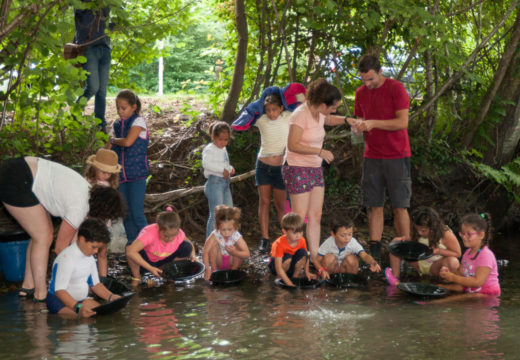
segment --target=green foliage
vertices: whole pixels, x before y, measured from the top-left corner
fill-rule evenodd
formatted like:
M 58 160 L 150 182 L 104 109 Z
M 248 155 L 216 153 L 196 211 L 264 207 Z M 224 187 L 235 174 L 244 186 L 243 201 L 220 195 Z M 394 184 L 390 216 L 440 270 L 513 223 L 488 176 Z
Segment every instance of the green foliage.
M 471 152 L 467 152 L 463 154 L 466 162 L 479 173 L 486 178 L 495 182 L 503 187 L 511 198 L 515 201 L 520 204 L 520 157 L 518 157 L 509 163 L 503 166 L 499 170 L 487 165 L 479 162 L 477 159 L 483 156 L 475 150 Z

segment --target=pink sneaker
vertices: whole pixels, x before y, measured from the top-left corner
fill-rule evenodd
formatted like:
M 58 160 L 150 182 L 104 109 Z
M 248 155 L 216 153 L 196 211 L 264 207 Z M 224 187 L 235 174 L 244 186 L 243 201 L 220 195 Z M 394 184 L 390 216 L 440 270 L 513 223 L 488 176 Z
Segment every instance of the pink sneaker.
M 389 267 L 388 266 L 385 270 L 385 276 L 389 285 L 395 286 L 395 285 L 399 284 L 400 281 L 394 276 L 391 268 Z

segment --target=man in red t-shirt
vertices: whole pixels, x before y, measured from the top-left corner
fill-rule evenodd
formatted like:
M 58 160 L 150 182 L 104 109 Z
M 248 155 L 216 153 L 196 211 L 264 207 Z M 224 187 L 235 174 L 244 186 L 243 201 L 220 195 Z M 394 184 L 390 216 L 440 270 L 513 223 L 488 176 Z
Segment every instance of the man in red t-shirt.
M 366 55 L 361 58 L 358 68 L 362 80 L 364 84 L 356 90 L 354 115 L 359 119 L 348 119 L 353 131 L 359 133 L 363 132 L 365 141 L 362 182 L 363 205 L 369 208 L 369 222 L 370 252 L 375 259 L 379 259 L 384 220 L 383 211 L 385 196 L 385 188 L 389 195 L 394 215 L 394 224 L 397 235 L 410 239 L 410 221 L 408 211 L 410 205 L 411 191 L 410 160 L 411 154 L 407 130 L 409 115 L 409 97 L 402 83 L 396 80 L 383 77 L 379 59 L 370 55 Z

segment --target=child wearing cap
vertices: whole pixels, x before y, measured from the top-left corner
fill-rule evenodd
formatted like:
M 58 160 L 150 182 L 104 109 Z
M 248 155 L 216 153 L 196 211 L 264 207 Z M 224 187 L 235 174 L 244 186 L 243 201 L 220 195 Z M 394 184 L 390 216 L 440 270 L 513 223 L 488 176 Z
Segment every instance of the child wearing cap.
M 92 186 L 99 185 L 117 189 L 119 185 L 119 179 L 121 166 L 118 162 L 118 154 L 110 149 L 101 148 L 94 154 L 89 156 L 86 161 L 87 165 L 85 171 L 85 178 Z M 107 252 L 107 244 L 101 246 L 97 255 L 98 265 L 98 271 L 100 276 L 107 276 L 108 267 Z M 112 224 L 109 219 L 106 224 L 109 230 L 111 230 Z

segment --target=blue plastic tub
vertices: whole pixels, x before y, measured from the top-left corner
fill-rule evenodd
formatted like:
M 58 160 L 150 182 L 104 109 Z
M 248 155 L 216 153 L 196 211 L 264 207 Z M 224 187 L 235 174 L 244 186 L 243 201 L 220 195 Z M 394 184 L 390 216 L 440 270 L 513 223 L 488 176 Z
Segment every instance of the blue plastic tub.
M 12 282 L 23 281 L 25 272 L 25 264 L 27 247 L 29 243 L 29 237 L 24 231 L 14 231 L 10 232 L 4 232 L 0 233 L 0 260 L 2 271 L 6 280 Z

